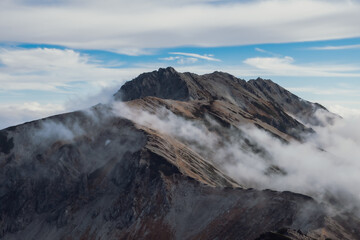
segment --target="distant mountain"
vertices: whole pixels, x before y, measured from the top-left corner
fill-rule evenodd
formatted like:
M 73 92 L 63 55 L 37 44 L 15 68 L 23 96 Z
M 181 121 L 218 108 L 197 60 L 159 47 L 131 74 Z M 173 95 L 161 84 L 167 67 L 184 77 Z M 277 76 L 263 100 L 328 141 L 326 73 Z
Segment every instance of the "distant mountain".
M 95 106 L 90 109 L 55 116 L 0 130 L 0 239 L 327 239 L 360 239 L 360 221 L 354 213 L 329 213 L 327 203 L 320 203 L 308 196 L 287 191 L 282 192 L 249 188 L 245 182 L 237 182 L 225 173 L 224 164 L 231 158 L 212 158 L 216 151 L 207 143 L 213 140 L 200 137 L 204 134 L 215 139 L 218 145 L 238 140 L 243 150 L 261 156 L 269 167 L 264 174 L 287 174 L 284 170 L 273 164 L 263 147 L 237 126 L 247 125 L 262 129 L 284 142 L 295 141 L 307 141 L 304 136 L 315 133 L 310 125 L 325 124 L 316 115 L 317 110 L 328 112 L 329 119 L 337 117 L 320 105 L 303 100 L 269 80 L 258 79 L 246 81 L 222 72 L 200 75 L 189 73 L 180 73 L 170 67 L 141 75 L 123 85 L 114 96 L 116 101 L 112 104 Z M 175 129 L 186 123 L 185 132 Z M 172 125 L 162 125 L 172 120 Z

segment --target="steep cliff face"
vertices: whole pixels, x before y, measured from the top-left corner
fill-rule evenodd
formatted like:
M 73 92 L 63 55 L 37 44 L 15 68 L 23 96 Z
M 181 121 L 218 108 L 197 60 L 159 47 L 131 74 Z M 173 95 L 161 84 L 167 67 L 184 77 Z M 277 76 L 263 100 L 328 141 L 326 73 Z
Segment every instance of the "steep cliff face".
M 293 97 L 281 89 L 264 91 L 259 87 L 224 73 L 217 72 L 201 76 L 189 73 L 179 73 L 170 68 L 143 74 L 124 85 L 114 97 L 124 99 L 126 104 L 98 105 L 88 110 L 59 115 L 9 128 L 0 131 L 0 239 L 255 239 L 326 239 L 360 239 L 360 221 L 356 216 L 330 213 L 327 206 L 307 196 L 295 193 L 252 189 L 226 175 L 222 166 L 223 160 L 213 158 L 214 152 L 211 146 L 201 145 L 187 137 L 187 133 L 175 134 L 171 131 L 163 131 L 159 119 L 178 117 L 192 126 L 195 124 L 218 140 L 214 144 L 222 144 L 235 135 L 245 150 L 263 156 L 272 171 L 282 173 L 266 157 L 266 152 L 235 126 L 248 124 L 265 130 L 285 142 L 302 140 L 302 135 L 313 132 L 288 114 L 307 110 L 307 105 L 295 110 L 281 105 L 281 98 Z M 167 110 L 148 125 L 149 115 L 162 109 Z M 176 129 L 176 120 L 171 129 Z

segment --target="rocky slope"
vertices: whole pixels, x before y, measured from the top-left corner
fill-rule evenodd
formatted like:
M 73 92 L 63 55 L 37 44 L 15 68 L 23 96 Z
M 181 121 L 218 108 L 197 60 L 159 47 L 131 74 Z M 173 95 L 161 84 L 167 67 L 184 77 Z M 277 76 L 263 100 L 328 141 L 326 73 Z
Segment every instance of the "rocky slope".
M 114 95 L 116 99 L 126 101 L 142 98 L 148 96 L 152 96 L 165 99 L 184 101 L 197 100 L 214 101 L 218 100 L 235 105 L 247 113 L 251 114 L 255 117 L 266 122 L 275 127 L 284 131 L 290 131 L 285 127 L 304 131 L 292 117 L 289 118 L 288 114 L 296 117 L 305 123 L 319 124 L 319 120 L 314 113 L 319 109 L 326 111 L 328 110 L 319 104 L 309 102 L 298 97 L 270 80 L 264 80 L 260 78 L 246 82 L 229 74 L 221 72 L 215 72 L 210 74 L 200 75 L 192 73 L 179 73 L 171 67 L 157 71 L 143 74 L 131 81 L 124 84 L 118 92 Z M 281 123 L 286 123 L 286 126 L 282 126 Z
M 217 72 L 201 76 L 190 73 L 179 73 L 170 68 L 143 74 L 126 84 L 115 94 L 115 98 L 123 100 L 127 104 L 113 105 L 98 105 L 88 110 L 59 115 L 9 128 L 0 131 L 0 239 L 251 239 L 360 239 L 360 221 L 355 215 L 330 213 L 327 206 L 307 196 L 295 193 L 252 189 L 226 175 L 219 162 L 212 158 L 212 150 L 188 138 L 186 134 L 174 134 L 170 131 L 163 131 L 159 121 L 149 125 L 150 117 L 140 117 L 143 112 L 158 113 L 159 109 L 165 109 L 165 115 L 158 118 L 179 117 L 185 121 L 203 126 L 204 131 L 211 133 L 222 141 L 227 141 L 234 134 L 243 140 L 244 149 L 261 155 L 266 159 L 266 152 L 236 127 L 240 124 L 249 124 L 264 129 L 283 141 L 303 141 L 303 134 L 310 134 L 314 131 L 290 116 L 306 116 L 307 121 L 317 122 L 314 109 L 324 107 L 301 100 L 274 83 L 262 79 L 246 82 L 225 73 Z M 269 169 L 280 172 L 269 161 Z

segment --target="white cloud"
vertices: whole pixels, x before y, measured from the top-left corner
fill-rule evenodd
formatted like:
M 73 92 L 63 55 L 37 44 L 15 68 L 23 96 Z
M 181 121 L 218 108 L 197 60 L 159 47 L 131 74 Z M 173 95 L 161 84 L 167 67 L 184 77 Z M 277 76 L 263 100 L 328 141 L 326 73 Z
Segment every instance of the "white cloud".
M 256 51 L 264 53 L 268 53 L 269 52 L 265 50 L 260 48 L 255 48 Z
M 134 55 L 141 54 L 140 48 L 158 48 L 191 45 L 196 46 L 217 46 L 299 41 L 333 39 L 355 37 L 360 37 L 360 26 L 354 23 L 360 22 L 360 2 L 309 0 L 300 1 L 294 0 L 287 1 L 281 0 L 251 1 L 238 2 L 232 1 L 219 1 L 215 4 L 211 1 L 171 1 L 159 0 L 150 2 L 145 0 L 131 1 L 119 1 L 109 0 L 105 2 L 77 0 L 71 1 L 58 1 L 52 4 L 31 4 L 32 1 L 11 1 L 7 0 L 0 3 L 0 38 L 0 42 L 22 42 L 58 44 L 72 48 L 101 49 L 110 49 Z
M 197 62 L 198 60 L 197 58 L 189 57 L 187 58 L 181 58 L 176 62 L 179 64 L 192 64 Z
M 356 44 L 354 45 L 348 45 L 336 46 L 332 46 L 316 47 L 312 47 L 309 49 L 314 50 L 339 50 L 354 49 L 358 49 L 360 48 L 360 44 Z
M 176 52 L 169 52 L 170 55 L 175 55 L 177 56 L 172 56 L 161 58 L 159 58 L 159 60 L 166 61 L 176 61 L 176 63 L 181 65 L 188 64 L 193 64 L 197 62 L 198 62 L 199 59 L 210 61 L 220 62 L 222 60 L 214 58 L 214 55 L 210 54 L 207 54 L 203 55 L 194 53 Z
M 360 169 L 360 165 L 357 159 L 359 153 L 360 137 L 360 128 L 357 127 L 357 122 L 359 118 L 337 120 L 334 125 L 330 126 L 316 128 L 317 134 L 309 137 L 307 142 L 302 144 L 295 142 L 288 144 L 283 144 L 266 133 L 254 128 L 247 128 L 241 127 L 248 135 L 252 139 L 265 148 L 271 156 L 275 164 L 287 172 L 287 175 L 282 175 L 264 176 L 263 169 L 266 169 L 266 163 L 257 156 L 248 155 L 248 159 L 244 161 L 255 162 L 262 161 L 265 166 L 259 170 L 249 164 L 245 166 L 240 160 L 237 164 L 229 164 L 227 167 L 232 176 L 238 179 L 242 179 L 241 173 L 245 171 L 252 172 L 252 175 L 248 175 L 249 181 L 253 181 L 266 188 L 270 188 L 280 190 L 288 190 L 311 195 L 318 199 L 323 200 L 323 196 L 329 194 L 333 195 L 336 199 L 340 199 L 344 206 L 351 208 L 350 203 L 359 206 L 360 194 L 358 187 L 360 180 L 358 173 Z M 319 151 L 318 147 L 326 151 Z M 252 171 L 247 170 L 252 167 Z
M 276 53 L 274 53 L 270 51 L 265 50 L 260 48 L 255 48 L 255 51 L 268 54 L 275 57 L 281 57 L 281 55 Z
M 168 61 L 172 61 L 177 60 L 181 58 L 180 56 L 174 56 L 176 57 L 171 56 L 170 57 L 160 58 L 158 59 L 161 60 Z
M 360 119 L 360 109 L 358 108 L 345 107 L 345 106 L 337 104 L 333 104 L 329 106 L 328 105 L 328 110 L 341 116 L 347 119 Z M 360 106 L 360 101 L 355 103 L 356 104 L 359 106 Z
M 41 104 L 37 102 L 25 102 L 21 104 L 0 104 L 0 113 L 1 111 L 0 120 L 0 129 L 2 129 L 14 125 L 20 124 L 29 121 L 35 120 L 56 114 L 60 113 L 65 112 L 64 106 L 60 104 Z
M 0 118 L 0 128 L 2 128 L 32 120 L 67 111 L 85 108 L 107 100 L 104 94 L 108 94 L 108 98 L 118 90 L 124 82 L 134 78 L 143 72 L 154 70 L 154 67 L 118 68 L 109 68 L 111 67 L 121 65 L 121 63 L 109 63 L 103 64 L 87 55 L 83 55 L 76 51 L 67 49 L 39 48 L 32 49 L 14 48 L 8 49 L 0 48 L 0 88 L 1 96 L 3 100 L 0 106 L 1 117 Z M 16 100 L 13 94 L 17 95 Z
M 128 47 L 128 48 L 108 49 L 107 49 L 108 51 L 116 53 L 121 54 L 132 56 L 148 55 L 152 55 L 156 53 L 156 51 L 152 49 L 147 49 L 131 47 Z
M 99 88 L 106 87 L 115 83 L 121 84 L 126 80 L 128 80 L 149 69 L 141 68 L 129 68 L 125 69 L 115 68 L 108 68 L 108 66 L 95 61 L 88 56 L 79 53 L 73 50 L 64 49 L 66 50 L 46 48 L 24 49 L 6 49 L 2 48 L 0 51 L 0 62 L 4 65 L 0 67 L 0 89 L 8 91 L 11 90 L 39 90 L 61 92 L 74 92 L 91 93 L 98 90 Z M 71 87 L 75 83 L 79 84 L 75 87 Z
M 171 57 L 159 58 L 159 60 L 168 61 L 175 61 L 179 64 L 192 64 L 197 62 L 198 60 L 198 58 L 191 57 L 175 56 L 169 56 Z
M 194 53 L 175 52 L 171 52 L 168 54 L 177 55 L 188 56 L 188 57 L 201 59 L 211 61 L 216 61 L 218 62 L 222 60 L 218 59 L 217 59 L 212 56 L 214 55 L 202 55 Z
M 320 87 L 322 88 L 310 87 L 289 87 L 288 90 L 292 92 L 309 93 L 317 95 L 331 95 L 356 96 L 360 96 L 360 90 L 356 89 L 348 89 L 342 88 L 344 89 L 338 88 L 328 88 Z
M 292 57 L 287 56 L 283 57 L 259 57 L 249 58 L 243 61 L 246 64 L 254 68 L 251 70 L 254 72 L 258 71 L 258 75 L 288 76 L 302 76 L 325 77 L 360 77 L 360 67 L 356 66 L 346 65 L 322 65 L 318 63 L 316 64 L 297 65 Z
M 92 93 L 86 94 L 69 94 L 66 99 L 62 99 L 62 101 L 53 101 L 53 99 L 49 99 L 46 103 L 34 101 L 31 102 L 0 104 L 0 130 L 7 127 L 16 125 L 21 124 L 25 122 L 36 120 L 57 114 L 65 113 L 67 112 L 85 109 L 100 103 L 109 103 L 113 101 L 112 97 L 115 92 L 121 87 L 117 83 L 116 85 L 105 87 L 107 88 L 98 89 Z M 32 98 L 36 99 L 36 95 Z

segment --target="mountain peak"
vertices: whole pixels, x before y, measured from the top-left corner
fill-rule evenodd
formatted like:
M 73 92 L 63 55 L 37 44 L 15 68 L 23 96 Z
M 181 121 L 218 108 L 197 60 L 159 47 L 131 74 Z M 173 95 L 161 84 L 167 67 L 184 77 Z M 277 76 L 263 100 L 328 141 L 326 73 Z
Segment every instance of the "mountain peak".
M 173 74 L 178 72 L 172 67 L 170 66 L 165 68 L 160 68 L 159 67 L 158 72 L 166 72 L 173 73 Z
M 165 68 L 160 68 L 156 71 L 144 73 L 140 75 L 136 78 L 131 81 L 127 82 L 122 86 L 118 92 L 113 95 L 116 100 L 128 101 L 141 98 L 148 96 L 153 96 L 166 99 L 187 100 L 189 99 L 188 89 L 184 80 L 182 76 L 183 74 L 178 73 L 175 69 L 171 67 Z
M 303 123 L 310 123 L 314 125 L 321 124 L 320 120 L 316 118 L 315 112 L 320 109 L 327 111 L 323 106 L 306 101 L 293 94 L 287 90 L 270 80 L 261 78 L 245 81 L 225 72 L 216 71 L 210 74 L 198 75 L 191 73 L 180 73 L 171 67 L 161 68 L 159 70 L 142 74 L 136 78 L 124 84 L 118 92 L 114 96 L 116 100 L 128 101 L 142 98 L 150 96 L 164 99 L 168 99 L 181 101 L 202 100 L 222 100 L 240 106 L 243 110 L 256 109 L 256 104 L 262 102 L 268 102 L 267 104 L 273 105 L 274 109 L 278 107 L 282 108 L 285 112 L 294 116 Z

